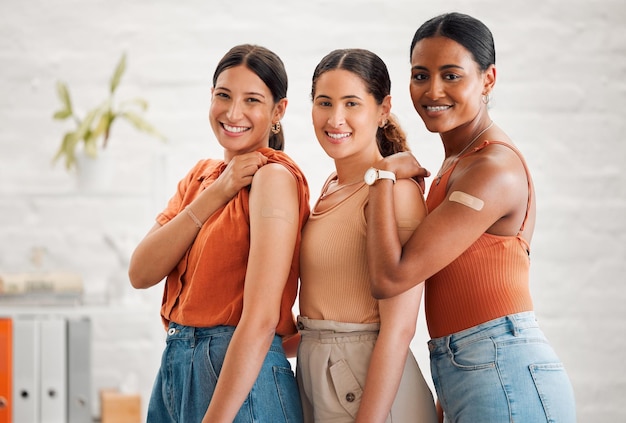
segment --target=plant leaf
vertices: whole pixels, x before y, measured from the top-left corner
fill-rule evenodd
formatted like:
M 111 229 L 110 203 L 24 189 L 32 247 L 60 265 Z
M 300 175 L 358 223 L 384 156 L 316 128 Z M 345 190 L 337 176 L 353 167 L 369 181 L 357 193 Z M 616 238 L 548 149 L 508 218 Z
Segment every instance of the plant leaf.
M 91 126 L 96 118 L 101 112 L 101 107 L 90 110 L 86 116 L 80 124 L 75 133 L 78 140 L 84 139 L 86 142 L 91 130 Z
M 62 103 L 66 111 L 67 110 L 70 114 L 71 116 L 72 112 L 72 106 L 70 98 L 69 91 L 66 84 L 60 81 L 57 81 L 56 88 L 57 86 L 57 92 L 58 96 Z
M 117 88 L 120 82 L 121 78 L 125 71 L 126 65 L 126 55 L 127 54 L 123 53 L 121 58 L 117 65 L 113 75 L 110 82 L 110 93 L 113 94 Z
M 94 129 L 90 135 L 96 139 L 104 134 L 109 132 L 110 127 L 113 120 L 113 114 L 106 112 L 101 114 L 98 122 Z
M 62 120 L 66 119 L 71 116 L 72 116 L 72 114 L 71 110 L 65 109 L 64 110 L 60 110 L 54 113 L 53 118 L 57 120 Z
M 87 155 L 93 158 L 97 157 L 98 150 L 97 145 L 97 137 L 94 137 L 91 132 L 85 139 L 84 150 Z
M 65 156 L 65 165 L 68 170 L 72 167 L 75 161 L 75 147 L 79 140 L 75 131 L 65 133 L 60 147 L 53 159 L 53 164 L 63 156 Z
M 165 142 L 166 139 L 158 130 L 140 116 L 133 112 L 125 111 L 121 113 L 120 112 L 120 116 L 126 119 L 130 122 L 139 130 L 145 132 L 158 138 Z

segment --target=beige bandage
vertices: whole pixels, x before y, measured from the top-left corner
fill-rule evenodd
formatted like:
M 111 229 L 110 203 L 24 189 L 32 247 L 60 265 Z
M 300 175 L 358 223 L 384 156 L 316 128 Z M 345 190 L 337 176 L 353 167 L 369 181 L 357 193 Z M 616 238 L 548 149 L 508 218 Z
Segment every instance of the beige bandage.
M 482 210 L 484 205 L 484 201 L 480 199 L 466 193 L 459 191 L 455 191 L 449 196 L 449 200 L 452 201 L 457 202 L 478 211 Z
M 413 231 L 416 229 L 420 222 L 419 220 L 400 220 L 397 222 L 397 226 L 398 230 L 406 230 Z
M 290 223 L 292 223 L 293 222 L 293 218 L 289 216 L 287 212 L 281 209 L 271 208 L 262 208 L 261 213 L 261 217 L 266 218 L 276 218 L 284 220 Z

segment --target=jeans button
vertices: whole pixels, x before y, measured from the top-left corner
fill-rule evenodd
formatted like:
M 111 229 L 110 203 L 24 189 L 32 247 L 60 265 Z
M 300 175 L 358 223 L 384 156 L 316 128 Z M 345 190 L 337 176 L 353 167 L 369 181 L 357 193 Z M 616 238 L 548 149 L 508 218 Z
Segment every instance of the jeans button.
M 176 329 L 174 328 L 169 328 L 168 331 L 168 335 L 170 335 L 170 336 L 175 334 L 176 333 Z
M 355 398 L 355 397 L 354 393 L 350 392 L 346 394 L 345 398 L 347 402 L 354 402 Z

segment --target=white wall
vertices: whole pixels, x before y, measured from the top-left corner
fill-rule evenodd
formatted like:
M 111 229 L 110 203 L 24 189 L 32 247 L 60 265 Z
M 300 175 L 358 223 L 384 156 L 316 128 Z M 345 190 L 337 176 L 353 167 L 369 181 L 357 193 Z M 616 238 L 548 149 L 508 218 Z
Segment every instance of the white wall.
M 625 421 L 626 412 L 621 403 L 626 390 L 626 368 L 620 357 L 626 343 L 621 337 L 625 310 L 626 179 L 624 146 L 626 93 L 626 8 L 619 0 L 580 1 L 532 0 L 505 4 L 498 0 L 433 2 L 372 0 L 287 2 L 228 1 L 96 0 L 0 1 L 0 272 L 67 270 L 82 273 L 86 284 L 85 311 L 94 317 L 94 414 L 98 414 L 97 391 L 105 386 L 140 391 L 145 407 L 163 346 L 159 317 L 160 288 L 140 292 L 130 290 L 126 274 L 128 257 L 174 189 L 175 183 L 198 158 L 221 156 L 206 119 L 211 76 L 218 59 L 233 45 L 245 42 L 261 44 L 277 52 L 285 62 L 290 77 L 289 106 L 284 122 L 288 152 L 303 166 L 315 196 L 332 165 L 317 144 L 310 123 L 310 76 L 318 60 L 333 48 L 366 47 L 382 56 L 392 73 L 394 110 L 409 135 L 411 146 L 424 165 L 436 172 L 443 154 L 439 140 L 425 131 L 408 98 L 409 44 L 416 27 L 432 15 L 456 9 L 477 16 L 491 28 L 496 39 L 498 76 L 492 111 L 492 118 L 510 133 L 525 154 L 536 182 L 539 214 L 532 254 L 532 289 L 540 322 L 569 371 L 577 395 L 579 422 Z M 68 82 L 75 105 L 85 108 L 104 99 L 107 81 L 122 51 L 128 52 L 128 70 L 119 93 L 121 98 L 138 95 L 150 100 L 149 118 L 170 140 L 164 145 L 121 124 L 115 127 L 110 151 L 117 163 L 115 186 L 111 191 L 89 194 L 76 191 L 74 178 L 59 164 L 50 166 L 65 126 L 50 119 L 58 104 L 54 87 L 57 78 Z M 429 373 L 423 321 L 413 347 L 425 373 Z M 32 251 L 44 251 L 43 264 L 35 266 Z M 616 343 L 603 345 L 610 337 Z

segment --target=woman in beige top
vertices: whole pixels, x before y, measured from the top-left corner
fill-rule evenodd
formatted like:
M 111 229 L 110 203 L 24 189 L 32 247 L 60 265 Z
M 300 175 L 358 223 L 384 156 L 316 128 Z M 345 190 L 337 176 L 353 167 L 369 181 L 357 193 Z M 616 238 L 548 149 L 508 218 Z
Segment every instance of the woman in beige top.
M 369 274 L 366 256 L 366 227 L 365 210 L 368 199 L 369 184 L 388 175 L 366 170 L 384 156 L 407 149 L 405 136 L 391 114 L 390 80 L 386 66 L 378 56 L 366 49 L 335 50 L 322 59 L 315 70 L 312 85 L 312 117 L 316 135 L 321 146 L 334 161 L 336 170 L 327 180 L 303 231 L 301 251 L 301 284 L 298 325 L 301 335 L 297 363 L 297 374 L 306 422 L 437 422 L 432 395 L 408 346 L 414 335 L 423 287 L 419 285 L 394 298 L 377 300 L 372 297 L 369 288 Z M 400 238 L 406 240 L 426 214 L 422 189 L 413 180 L 405 179 L 395 183 L 396 220 Z

